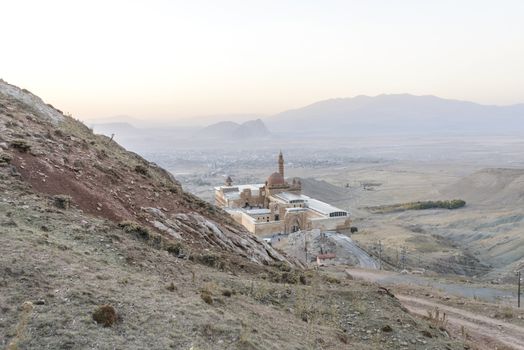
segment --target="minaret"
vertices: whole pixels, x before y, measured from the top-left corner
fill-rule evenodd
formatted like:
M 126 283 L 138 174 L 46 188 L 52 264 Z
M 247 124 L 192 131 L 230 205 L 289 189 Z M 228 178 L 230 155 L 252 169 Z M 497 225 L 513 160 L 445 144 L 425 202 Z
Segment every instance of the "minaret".
M 282 151 L 280 151 L 278 159 L 279 169 L 279 173 L 284 179 L 284 161 Z

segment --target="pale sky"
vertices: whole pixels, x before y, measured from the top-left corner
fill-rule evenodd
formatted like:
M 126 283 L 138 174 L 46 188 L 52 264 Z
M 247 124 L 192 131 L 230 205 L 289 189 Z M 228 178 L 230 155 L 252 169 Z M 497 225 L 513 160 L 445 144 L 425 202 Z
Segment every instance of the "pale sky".
M 172 119 L 203 115 L 235 113 L 257 113 L 265 115 L 303 106 L 327 98 L 396 93 L 428 94 L 489 104 L 524 103 L 524 1 L 520 0 L 403 0 L 289 1 L 283 0 L 239 1 L 97 0 L 82 1 L 62 0 L 0 0 L 0 77 L 11 83 L 28 89 L 59 108 L 85 120 L 116 115 Z

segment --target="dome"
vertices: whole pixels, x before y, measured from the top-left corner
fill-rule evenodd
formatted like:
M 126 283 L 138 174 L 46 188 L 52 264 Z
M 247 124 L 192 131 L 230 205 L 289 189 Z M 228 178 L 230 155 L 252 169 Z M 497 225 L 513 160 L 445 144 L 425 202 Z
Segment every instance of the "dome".
M 267 184 L 269 187 L 276 186 L 284 185 L 285 183 L 285 181 L 283 177 L 280 173 L 276 172 L 269 176 L 267 180 Z

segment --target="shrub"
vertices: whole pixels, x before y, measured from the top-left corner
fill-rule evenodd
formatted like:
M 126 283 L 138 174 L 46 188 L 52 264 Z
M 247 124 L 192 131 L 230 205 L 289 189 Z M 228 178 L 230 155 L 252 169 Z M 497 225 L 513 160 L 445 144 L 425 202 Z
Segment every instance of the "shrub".
M 211 294 L 212 293 L 207 290 L 202 290 L 200 294 L 201 298 L 204 302 L 208 304 L 212 304 L 213 303 L 213 299 Z
M 71 197 L 67 195 L 57 195 L 53 197 L 53 203 L 55 207 L 66 210 L 70 208 L 71 201 Z
M 0 165 L 5 164 L 9 164 L 11 162 L 12 158 L 9 154 L 4 153 L 0 153 Z
M 340 279 L 337 278 L 332 276 L 326 276 L 325 278 L 326 282 L 330 283 L 331 284 L 339 284 L 341 283 Z
M 11 143 L 11 147 L 12 147 L 24 153 L 28 152 L 31 148 L 31 144 L 30 146 L 26 141 L 22 140 L 13 140 Z
M 305 275 L 304 274 L 300 274 L 299 279 L 299 280 L 301 284 L 306 285 L 307 283 L 307 279 Z
M 139 238 L 146 240 L 149 240 L 151 235 L 149 230 L 135 222 L 129 221 L 124 221 L 119 224 L 119 227 L 123 229 L 126 233 L 131 233 L 135 235 Z
M 441 330 L 445 330 L 448 320 L 447 322 L 446 314 L 444 311 L 441 316 L 440 311 L 437 307 L 432 311 L 427 311 L 428 316 L 427 317 L 430 322 L 434 324 L 437 328 Z
M 270 271 L 268 278 L 271 282 L 278 283 L 295 284 L 299 284 L 307 285 L 307 280 L 306 276 L 302 273 L 293 269 L 292 271 L 286 271 L 282 272 L 274 271 Z
M 216 267 L 219 261 L 219 256 L 212 254 L 203 254 L 201 255 L 196 255 L 195 258 L 196 261 L 201 263 L 202 264 L 211 267 Z
M 391 326 L 389 325 L 385 325 L 382 329 L 381 328 L 382 332 L 392 332 L 393 330 Z
M 168 290 L 172 292 L 175 292 L 173 291 L 177 290 L 177 288 L 174 283 L 175 282 L 171 282 L 166 288 Z
M 272 265 L 275 266 L 278 270 L 286 272 L 290 272 L 292 270 L 290 265 L 287 263 L 280 261 L 277 262 Z
M 175 242 L 177 243 L 166 243 L 166 250 L 170 253 L 177 256 L 181 255 L 183 251 L 183 245 L 179 242 Z
M 116 311 L 114 307 L 106 304 L 107 305 L 102 305 L 98 307 L 97 308 L 94 312 L 92 316 L 93 320 L 99 324 L 103 325 L 105 327 L 111 327 L 117 320 L 117 315 Z
M 136 173 L 146 176 L 150 175 L 149 174 L 149 172 L 147 168 L 143 165 L 139 165 L 141 164 L 137 165 L 136 165 L 134 169 Z
M 178 194 L 181 192 L 181 189 L 175 186 L 171 186 L 170 188 L 169 186 L 169 190 L 171 193 Z

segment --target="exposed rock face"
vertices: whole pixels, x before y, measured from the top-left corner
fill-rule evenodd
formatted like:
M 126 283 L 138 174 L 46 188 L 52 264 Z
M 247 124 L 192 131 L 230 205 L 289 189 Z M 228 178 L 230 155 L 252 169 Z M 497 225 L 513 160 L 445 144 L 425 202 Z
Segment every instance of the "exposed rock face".
M 4 95 L 20 102 L 24 104 L 30 110 L 35 112 L 38 116 L 56 124 L 57 123 L 64 120 L 64 117 L 62 113 L 51 106 L 43 102 L 42 99 L 34 95 L 25 89 L 21 89 L 17 86 L 11 85 L 0 79 L 0 92 Z
M 180 232 L 184 232 L 183 237 L 189 233 L 193 238 L 198 237 L 214 247 L 228 251 L 233 251 L 255 263 L 264 264 L 268 264 L 275 261 L 287 261 L 286 257 L 276 251 L 266 243 L 236 226 L 230 225 L 219 225 L 215 222 L 195 213 L 188 214 L 177 214 L 174 220 L 169 223 Z

